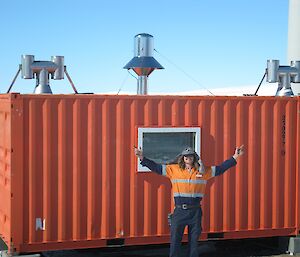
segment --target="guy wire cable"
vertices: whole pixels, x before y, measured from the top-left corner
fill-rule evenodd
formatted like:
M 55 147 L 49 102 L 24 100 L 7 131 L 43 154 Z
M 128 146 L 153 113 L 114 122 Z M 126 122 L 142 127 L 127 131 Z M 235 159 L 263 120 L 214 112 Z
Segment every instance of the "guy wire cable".
M 257 96 L 257 93 L 259 89 L 262 84 L 262 82 L 263 82 L 265 77 L 267 73 L 267 70 L 266 70 L 259 84 L 259 85 L 254 94 L 255 95 Z
M 254 94 L 243 94 L 243 96 L 259 96 L 257 94 L 259 89 L 260 89 L 261 86 L 264 80 L 267 73 L 267 69 L 266 69 L 264 74 L 256 90 Z
M 163 55 L 155 49 L 153 50 L 158 53 L 160 55 L 170 63 L 183 73 L 189 78 L 197 84 L 202 88 L 208 91 L 211 95 L 215 96 L 209 89 L 205 87 L 199 82 L 185 71 L 180 67 L 176 64 L 170 60 L 170 59 Z
M 126 75 L 126 76 L 121 84 L 120 89 L 119 87 L 118 91 L 116 95 L 118 95 L 122 89 L 124 85 L 127 80 L 129 75 L 130 75 L 136 79 L 137 81 L 137 78 L 132 74 L 131 74 L 129 70 L 127 70 L 128 72 Z

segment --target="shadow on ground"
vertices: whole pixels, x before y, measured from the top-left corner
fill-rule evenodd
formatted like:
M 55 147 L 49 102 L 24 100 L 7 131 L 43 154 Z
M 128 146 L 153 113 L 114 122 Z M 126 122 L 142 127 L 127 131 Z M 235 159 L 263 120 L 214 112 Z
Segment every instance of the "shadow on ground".
M 287 246 L 287 238 L 263 238 L 261 239 L 254 239 L 232 240 L 208 241 L 199 243 L 199 257 L 240 257 L 285 256 L 290 256 L 286 254 Z M 61 251 L 47 252 L 43 254 L 46 257 L 119 257 L 168 257 L 169 245 L 152 245 L 150 246 L 128 247 L 119 247 L 96 249 L 73 250 L 69 251 Z M 186 257 L 188 248 L 187 244 L 184 244 L 182 248 L 181 256 Z

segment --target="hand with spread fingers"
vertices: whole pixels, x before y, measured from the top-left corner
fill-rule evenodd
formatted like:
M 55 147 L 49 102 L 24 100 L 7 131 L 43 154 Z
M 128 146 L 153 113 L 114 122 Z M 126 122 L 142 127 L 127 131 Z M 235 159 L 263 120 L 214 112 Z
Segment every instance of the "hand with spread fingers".
M 244 145 L 239 146 L 241 147 L 236 147 L 235 152 L 233 156 L 233 157 L 236 161 L 240 156 L 244 154 L 245 150 L 245 149 Z
M 140 146 L 140 148 L 134 147 L 134 152 L 137 157 L 142 161 L 143 159 L 143 152 L 141 148 Z

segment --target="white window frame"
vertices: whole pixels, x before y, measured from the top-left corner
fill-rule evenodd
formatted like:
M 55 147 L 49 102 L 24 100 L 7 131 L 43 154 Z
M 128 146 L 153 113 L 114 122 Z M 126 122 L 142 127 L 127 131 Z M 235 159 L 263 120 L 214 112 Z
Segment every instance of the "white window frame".
M 143 133 L 179 133 L 186 132 L 195 133 L 195 137 L 194 148 L 196 152 L 200 157 L 201 155 L 200 151 L 201 147 L 201 128 L 199 127 L 158 127 L 160 128 L 154 127 L 141 127 L 139 128 L 138 129 L 138 148 L 144 149 L 143 148 Z M 146 167 L 143 167 L 140 163 L 140 159 L 138 162 L 137 168 L 138 172 L 147 172 L 151 171 Z

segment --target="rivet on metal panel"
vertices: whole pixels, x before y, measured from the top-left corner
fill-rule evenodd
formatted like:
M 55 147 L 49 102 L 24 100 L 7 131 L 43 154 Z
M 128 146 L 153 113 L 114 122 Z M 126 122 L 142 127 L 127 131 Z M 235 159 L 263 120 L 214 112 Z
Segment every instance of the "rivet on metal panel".
M 15 111 L 20 117 L 22 114 L 22 110 L 21 110 L 17 108 L 16 107 Z

